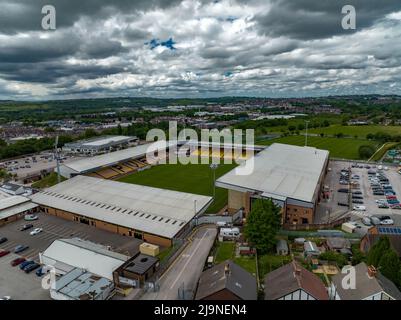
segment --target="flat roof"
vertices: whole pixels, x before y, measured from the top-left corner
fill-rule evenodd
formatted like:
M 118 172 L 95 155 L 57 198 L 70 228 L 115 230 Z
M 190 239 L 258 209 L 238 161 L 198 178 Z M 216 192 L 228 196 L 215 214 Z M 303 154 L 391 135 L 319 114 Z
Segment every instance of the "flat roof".
M 193 218 L 199 213 L 203 212 L 212 201 L 212 197 L 162 189 L 84 176 L 79 175 L 31 196 L 32 201 L 41 205 L 56 208 L 91 218 L 168 238 L 172 238 Z
M 245 162 L 254 161 L 253 170 L 249 175 L 238 175 L 235 168 L 221 177 L 216 181 L 216 186 L 228 189 L 242 189 L 242 191 L 260 192 L 268 194 L 273 198 L 283 199 L 283 197 L 290 198 L 307 202 L 313 202 L 319 179 L 324 169 L 324 167 L 329 155 L 329 151 L 308 147 L 304 147 L 275 143 Z
M 28 198 L 23 196 L 15 195 L 17 196 L 12 196 L 4 198 L 5 199 L 0 199 L 0 210 L 3 210 L 20 204 L 32 201 Z
M 88 146 L 98 147 L 104 145 L 112 144 L 115 143 L 119 143 L 130 140 L 135 138 L 136 137 L 122 136 L 110 136 L 106 137 L 100 137 L 97 139 L 95 139 L 87 141 L 82 141 L 81 144 L 83 147 Z
M 112 273 L 129 259 L 129 257 L 109 250 L 104 246 L 77 238 L 73 238 L 69 239 L 59 239 L 54 241 L 41 255 L 41 261 L 48 264 L 54 264 L 59 263 L 87 270 L 92 273 L 110 280 L 113 279 Z
M 125 270 L 132 272 L 136 274 L 142 275 L 144 274 L 160 260 L 156 257 L 151 256 L 140 253 L 131 261 L 124 267 L 124 271 Z
M 145 156 L 148 152 L 152 152 L 152 150 L 156 150 L 161 145 L 156 143 L 150 143 L 146 144 L 140 145 L 122 150 L 78 160 L 63 164 L 62 166 L 66 167 L 71 169 L 77 173 L 83 173 L 91 171 L 99 168 L 106 167 L 119 163 L 123 161 L 127 161 L 131 159 Z M 178 143 L 175 141 L 170 141 L 164 144 L 167 148 L 175 145 Z

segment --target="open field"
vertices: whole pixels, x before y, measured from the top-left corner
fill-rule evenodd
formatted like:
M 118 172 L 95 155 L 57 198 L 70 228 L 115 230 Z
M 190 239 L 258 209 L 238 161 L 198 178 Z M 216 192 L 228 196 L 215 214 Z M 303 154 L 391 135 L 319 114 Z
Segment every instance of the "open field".
M 330 151 L 330 157 L 338 158 L 351 159 L 360 159 L 358 151 L 360 146 L 364 145 L 368 145 L 374 147 L 375 149 L 379 146 L 376 142 L 367 140 L 346 138 L 321 137 L 313 136 L 308 136 L 308 146 L 316 147 L 316 148 L 328 150 Z M 305 143 L 305 136 L 301 135 L 297 136 L 290 136 L 277 138 L 275 139 L 258 141 L 257 144 L 264 145 L 269 145 L 273 143 L 281 143 L 293 145 L 303 146 Z
M 190 164 L 186 165 L 180 164 L 166 164 L 152 167 L 152 168 L 123 177 L 118 181 L 123 182 L 137 184 L 166 189 L 197 194 L 212 196 L 213 194 L 213 173 L 208 164 Z M 207 212 L 210 213 L 217 213 L 227 202 L 228 193 L 226 189 L 216 188 L 216 199 L 209 208 Z M 235 167 L 235 164 L 221 164 L 216 170 L 216 179 L 229 171 Z
M 391 126 L 373 125 L 351 126 L 334 125 L 324 128 L 320 128 L 312 129 L 308 130 L 309 133 L 313 133 L 318 134 L 323 133 L 326 135 L 334 135 L 340 133 L 354 137 L 354 136 L 358 136 L 360 138 L 366 138 L 366 135 L 370 133 L 374 134 L 380 132 L 386 133 L 392 135 L 401 135 L 401 126 Z

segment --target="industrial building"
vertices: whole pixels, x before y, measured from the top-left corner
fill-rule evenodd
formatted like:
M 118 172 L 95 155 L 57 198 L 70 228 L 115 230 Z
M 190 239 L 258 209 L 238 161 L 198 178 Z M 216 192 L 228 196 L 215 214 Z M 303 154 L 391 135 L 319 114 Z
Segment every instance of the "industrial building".
M 250 211 L 254 200 L 258 198 L 271 199 L 283 209 L 283 224 L 313 224 L 314 213 L 322 191 L 322 186 L 329 162 L 329 152 L 311 147 L 302 147 L 275 143 L 246 161 L 246 165 L 253 168 L 250 174 L 238 175 L 235 168 L 215 181 L 217 187 L 228 189 L 228 209 L 233 212 L 243 208 L 246 215 Z
M 75 141 L 77 142 L 66 143 L 63 147 L 64 152 L 72 154 L 87 155 L 91 156 L 114 151 L 126 148 L 134 145 L 138 143 L 138 137 L 120 136 L 103 136 L 101 137 L 97 137 L 85 140 Z
M 113 282 L 113 272 L 127 261 L 128 261 L 130 257 L 110 250 L 105 246 L 77 238 L 72 238 L 70 239 L 59 239 L 54 241 L 44 252 L 39 254 L 40 263 L 44 265 L 54 267 L 57 275 L 64 275 L 76 268 L 84 269 L 89 272 L 96 275 L 107 279 Z
M 26 197 L 17 195 L 17 196 L 4 197 L 0 198 L 0 226 L 4 225 L 11 222 L 15 221 L 21 218 L 26 214 L 32 214 L 38 210 L 38 204 L 32 203 L 30 199 Z
M 173 239 L 178 237 L 191 228 L 191 223 L 196 216 L 203 213 L 212 202 L 212 197 L 155 188 L 140 185 L 130 184 L 79 175 L 31 196 L 32 201 L 40 205 L 44 212 L 66 219 L 83 223 L 108 231 L 127 236 L 131 236 L 148 242 L 166 247 L 171 245 Z

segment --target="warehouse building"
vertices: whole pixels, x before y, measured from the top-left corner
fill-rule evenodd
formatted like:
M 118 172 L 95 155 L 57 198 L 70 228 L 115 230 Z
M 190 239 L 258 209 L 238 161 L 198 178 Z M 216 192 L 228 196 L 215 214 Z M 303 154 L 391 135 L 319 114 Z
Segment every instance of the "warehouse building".
M 33 202 L 39 204 L 46 213 L 66 219 L 83 223 L 108 231 L 127 236 L 131 236 L 148 242 L 166 247 L 171 245 L 173 239 L 179 237 L 192 226 L 193 218 L 205 211 L 212 201 L 212 197 L 155 188 L 140 185 L 130 184 L 80 175 L 31 196 Z
M 77 238 L 73 238 L 69 239 L 59 239 L 54 241 L 44 252 L 39 254 L 40 263 L 44 265 L 54 267 L 57 275 L 63 275 L 68 273 L 77 268 L 83 269 L 91 273 L 109 280 L 113 282 L 113 272 L 126 262 L 130 257 L 110 250 L 105 246 Z
M 278 205 L 283 208 L 283 223 L 290 224 L 312 224 L 317 204 L 322 190 L 322 186 L 329 162 L 329 152 L 311 147 L 302 147 L 275 143 L 247 161 L 253 161 L 253 171 L 247 175 L 238 175 L 234 169 L 216 180 L 216 186 L 228 189 L 228 211 L 236 211 L 243 208 L 246 214 L 250 212 L 254 200 L 258 198 L 272 199 Z
M 103 136 L 101 137 L 97 137 L 85 140 L 82 140 L 70 143 L 66 143 L 63 147 L 64 152 L 72 154 L 87 155 L 91 156 L 114 151 L 126 148 L 134 145 L 138 143 L 138 137 L 120 136 Z
M 4 225 L 11 222 L 15 221 L 21 218 L 26 214 L 32 214 L 38 210 L 38 205 L 32 202 L 29 198 L 22 196 L 17 195 L 17 196 L 4 197 L 0 198 L 0 226 Z

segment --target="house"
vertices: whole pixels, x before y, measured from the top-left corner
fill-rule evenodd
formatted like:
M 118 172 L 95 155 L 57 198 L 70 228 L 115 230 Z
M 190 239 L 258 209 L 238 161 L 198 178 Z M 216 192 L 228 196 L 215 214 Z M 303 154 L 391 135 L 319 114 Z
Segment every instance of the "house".
M 347 253 L 347 254 L 351 253 L 351 245 L 349 240 L 345 238 L 337 237 L 331 237 L 326 239 L 326 245 L 327 249 L 331 251 L 335 251 L 341 253 Z
M 195 299 L 198 300 L 257 300 L 257 285 L 255 277 L 247 271 L 230 260 L 227 260 L 203 272 L 199 281 Z
M 289 251 L 287 241 L 281 239 L 277 241 L 276 247 L 276 251 L 278 255 L 288 255 Z
M 322 281 L 314 274 L 301 266 L 298 262 L 293 261 L 271 272 L 266 276 L 264 284 L 265 286 L 265 300 L 328 300 L 329 298 L 327 291 Z
M 333 276 L 330 290 L 332 299 L 337 300 L 401 300 L 401 293 L 395 285 L 372 266 L 368 266 L 363 262 L 355 266 L 354 265 L 355 277 L 355 287 L 353 288 L 347 289 L 343 287 L 343 280 L 349 273 L 339 273 Z
M 369 229 L 367 233 L 362 239 L 360 243 L 360 250 L 365 253 L 369 252 L 370 248 L 382 237 L 384 236 L 388 237 L 391 246 L 397 253 L 401 259 L 401 227 L 389 226 L 376 226 Z

